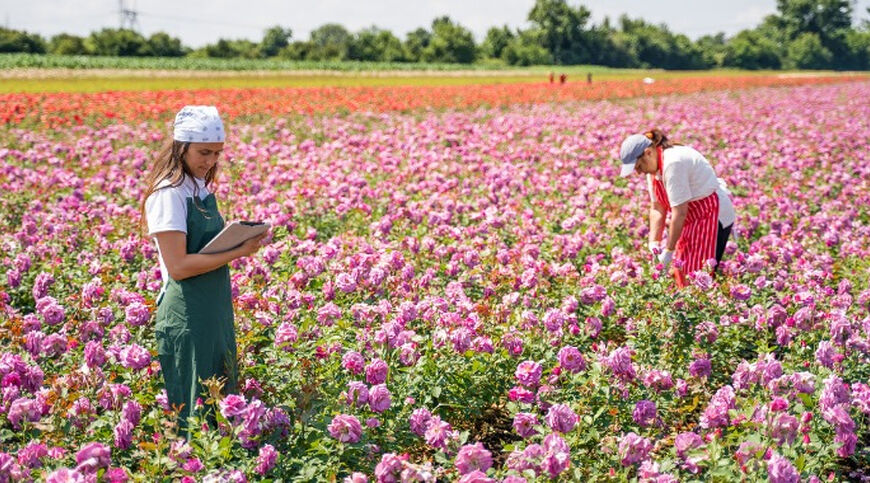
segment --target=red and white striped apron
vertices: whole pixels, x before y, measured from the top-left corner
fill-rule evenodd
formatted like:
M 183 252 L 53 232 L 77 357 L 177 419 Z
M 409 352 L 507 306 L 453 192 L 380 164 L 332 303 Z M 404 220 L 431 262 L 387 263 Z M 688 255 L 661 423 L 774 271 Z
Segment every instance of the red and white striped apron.
M 719 201 L 716 191 L 704 198 L 688 202 L 688 211 L 680 238 L 677 243 L 675 254 L 675 259 L 680 260 L 682 264 L 681 268 L 674 268 L 674 275 L 680 288 L 686 285 L 685 275 L 702 269 L 706 260 L 715 258 L 718 229 Z M 653 187 L 656 198 L 669 213 L 671 209 L 663 181 L 659 177 L 653 176 Z M 663 149 L 658 147 L 658 173 L 662 175 L 662 169 Z

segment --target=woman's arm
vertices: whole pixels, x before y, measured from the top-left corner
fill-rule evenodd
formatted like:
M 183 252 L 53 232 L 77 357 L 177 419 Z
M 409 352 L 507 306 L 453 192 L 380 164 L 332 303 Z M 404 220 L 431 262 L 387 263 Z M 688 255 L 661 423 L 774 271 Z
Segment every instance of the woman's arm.
M 657 244 L 661 240 L 665 222 L 666 213 L 664 207 L 656 200 L 652 200 L 649 212 L 649 246 L 652 247 Z
M 674 251 L 683 230 L 684 223 L 688 212 L 688 203 L 683 203 L 676 206 L 672 206 L 672 217 L 668 233 L 667 250 Z
M 246 241 L 239 247 L 225 252 L 213 254 L 186 254 L 186 233 L 179 231 L 168 231 L 155 234 L 161 255 L 171 278 L 178 281 L 212 271 L 224 265 L 237 258 L 253 255 L 260 249 L 260 241 L 269 233 L 267 232 Z

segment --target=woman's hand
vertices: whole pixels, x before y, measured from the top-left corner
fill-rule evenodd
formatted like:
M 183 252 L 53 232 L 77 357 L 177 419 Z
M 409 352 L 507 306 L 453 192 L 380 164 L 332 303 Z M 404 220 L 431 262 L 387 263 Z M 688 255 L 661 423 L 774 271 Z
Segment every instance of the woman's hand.
M 663 265 L 665 270 L 667 270 L 671 263 L 673 259 L 673 252 L 665 248 L 661 253 L 657 255 L 658 261 Z
M 178 231 L 159 232 L 155 235 L 161 255 L 171 278 L 178 281 L 208 272 L 225 265 L 234 259 L 255 254 L 262 246 L 261 241 L 268 235 L 269 231 L 248 240 L 235 249 L 214 254 L 208 254 L 186 253 L 186 233 Z
M 245 241 L 242 245 L 237 248 L 238 252 L 238 257 L 249 256 L 253 255 L 263 246 L 261 242 L 265 238 L 269 235 L 269 230 L 255 237 L 249 239 Z

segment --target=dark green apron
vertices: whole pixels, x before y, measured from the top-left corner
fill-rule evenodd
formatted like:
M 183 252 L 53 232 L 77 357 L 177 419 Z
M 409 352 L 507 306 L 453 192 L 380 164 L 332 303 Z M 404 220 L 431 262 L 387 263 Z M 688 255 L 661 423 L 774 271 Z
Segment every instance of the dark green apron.
M 170 405 L 180 406 L 179 423 L 182 433 L 186 436 L 187 419 L 198 397 L 202 396 L 202 381 L 211 377 L 226 378 L 223 393 L 236 393 L 238 375 L 231 289 L 228 265 L 212 271 L 180 281 L 170 279 L 158 303 L 155 330 L 160 364 Z M 196 253 L 224 227 L 224 221 L 218 211 L 214 194 L 210 194 L 198 204 L 191 198 L 187 198 L 187 254 Z

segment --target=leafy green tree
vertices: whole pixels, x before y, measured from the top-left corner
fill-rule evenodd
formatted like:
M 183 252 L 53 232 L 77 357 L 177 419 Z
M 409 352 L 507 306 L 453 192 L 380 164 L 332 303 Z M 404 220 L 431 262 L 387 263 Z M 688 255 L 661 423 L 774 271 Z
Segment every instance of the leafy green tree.
M 854 70 L 866 70 L 870 69 L 870 29 L 865 30 L 852 30 L 848 32 L 845 39 L 850 55 L 849 60 L 845 65 L 846 68 Z
M 346 28 L 339 24 L 331 23 L 322 26 L 311 32 L 310 39 L 312 47 L 308 53 L 307 58 L 311 60 L 347 60 L 348 50 L 352 40 L 352 36 Z
M 277 56 L 280 51 L 289 45 L 289 42 L 292 36 L 292 31 L 290 28 L 286 28 L 276 25 L 266 30 L 262 39 L 259 45 L 259 52 L 262 57 L 272 57 Z
M 577 64 L 587 62 L 594 56 L 588 49 L 587 39 L 584 33 L 586 24 L 591 16 L 591 12 L 585 7 L 581 5 L 576 8 L 571 7 L 565 0 L 537 0 L 528 15 L 528 19 L 540 32 L 542 44 L 551 54 L 554 61 L 558 64 Z
M 151 55 L 150 49 L 147 41 L 142 35 L 135 31 L 128 29 L 121 29 L 105 28 L 99 31 L 92 32 L 85 41 L 86 48 L 90 53 L 100 56 L 144 56 Z
M 151 55 L 159 57 L 183 57 L 188 51 L 182 44 L 180 38 L 172 37 L 164 32 L 156 32 L 149 37 L 147 41 L 148 49 Z
M 807 32 L 799 36 L 788 44 L 784 67 L 796 69 L 824 69 L 831 66 L 832 56 L 831 52 L 823 45 L 818 35 L 814 33 Z
M 392 62 L 406 61 L 405 50 L 401 40 L 388 30 L 383 30 L 378 33 L 377 43 L 382 53 L 381 57 L 381 61 Z
M 403 46 L 400 40 L 389 31 L 372 26 L 357 33 L 353 38 L 349 47 L 348 58 L 352 60 L 395 62 L 405 60 Z
M 791 67 L 802 62 L 808 62 L 821 68 L 844 68 L 849 62 L 851 55 L 847 41 L 847 35 L 852 29 L 852 2 L 848 0 L 777 0 L 777 13 L 765 23 L 778 30 L 779 38 L 788 52 L 783 62 Z M 823 48 L 819 48 L 811 37 L 805 37 L 806 34 L 813 34 Z M 826 58 L 831 58 L 826 65 L 818 64 Z M 803 59 L 798 63 L 798 58 Z
M 616 67 L 637 67 L 641 65 L 632 48 L 631 36 L 623 32 L 612 27 L 609 18 L 605 17 L 601 25 L 592 28 L 590 33 L 595 45 L 595 55 L 591 63 L 601 65 Z
M 725 34 L 721 32 L 715 35 L 706 35 L 700 38 L 695 42 L 700 51 L 704 65 L 711 67 L 722 67 L 726 56 L 727 44 Z
M 781 21 L 781 25 L 788 39 L 795 39 L 806 33 L 814 33 L 818 35 L 820 41 L 827 41 L 831 35 L 838 31 L 851 29 L 852 21 L 852 6 L 850 0 L 777 0 L 777 10 Z
M 726 44 L 723 66 L 754 70 L 761 69 L 777 69 L 781 68 L 780 46 L 768 36 L 762 35 L 756 30 L 742 30 Z
M 38 54 L 46 52 L 46 41 L 39 35 L 17 30 L 9 29 L 0 27 L 0 53 L 12 53 L 16 52 L 25 53 L 34 53 Z
M 704 62 L 701 50 L 684 35 L 680 34 L 675 35 L 671 33 L 665 25 L 656 25 L 650 24 L 640 19 L 634 20 L 624 15 L 619 19 L 627 44 L 641 66 L 646 67 L 655 67 L 669 69 L 698 69 L 708 67 Z
M 553 61 L 550 52 L 542 46 L 540 36 L 540 31 L 534 29 L 530 29 L 525 31 L 521 31 L 509 41 L 502 51 L 501 58 L 506 62 L 511 65 L 527 66 L 532 65 L 543 65 L 552 64 Z
M 509 43 L 516 37 L 508 26 L 504 25 L 503 27 L 491 27 L 487 32 L 485 38 L 480 47 L 480 52 L 484 58 L 502 58 L 502 53 Z
M 412 62 L 419 62 L 422 57 L 424 49 L 428 46 L 432 39 L 432 33 L 424 28 L 419 28 L 406 34 L 406 39 L 403 45 L 406 59 Z
M 454 22 L 447 16 L 434 19 L 432 25 L 432 37 L 429 43 L 423 50 L 421 54 L 421 60 L 428 62 L 461 63 L 470 63 L 474 61 L 477 55 L 477 47 L 474 41 L 473 35 L 468 29 Z
M 671 53 L 668 64 L 665 68 L 688 70 L 707 69 L 713 66 L 705 61 L 703 50 L 695 43 L 684 34 L 678 34 L 670 36 L 671 44 Z
M 280 58 L 290 60 L 303 60 L 307 58 L 313 47 L 312 43 L 309 41 L 294 41 L 280 51 L 278 55 Z
M 227 58 L 246 58 L 251 59 L 259 57 L 259 53 L 258 44 L 246 39 L 225 39 L 221 38 L 216 43 L 208 45 L 190 54 L 193 57 Z
M 88 53 L 88 52 L 85 46 L 84 38 L 79 36 L 63 33 L 52 36 L 49 42 L 47 51 L 52 54 L 61 55 L 83 55 Z

